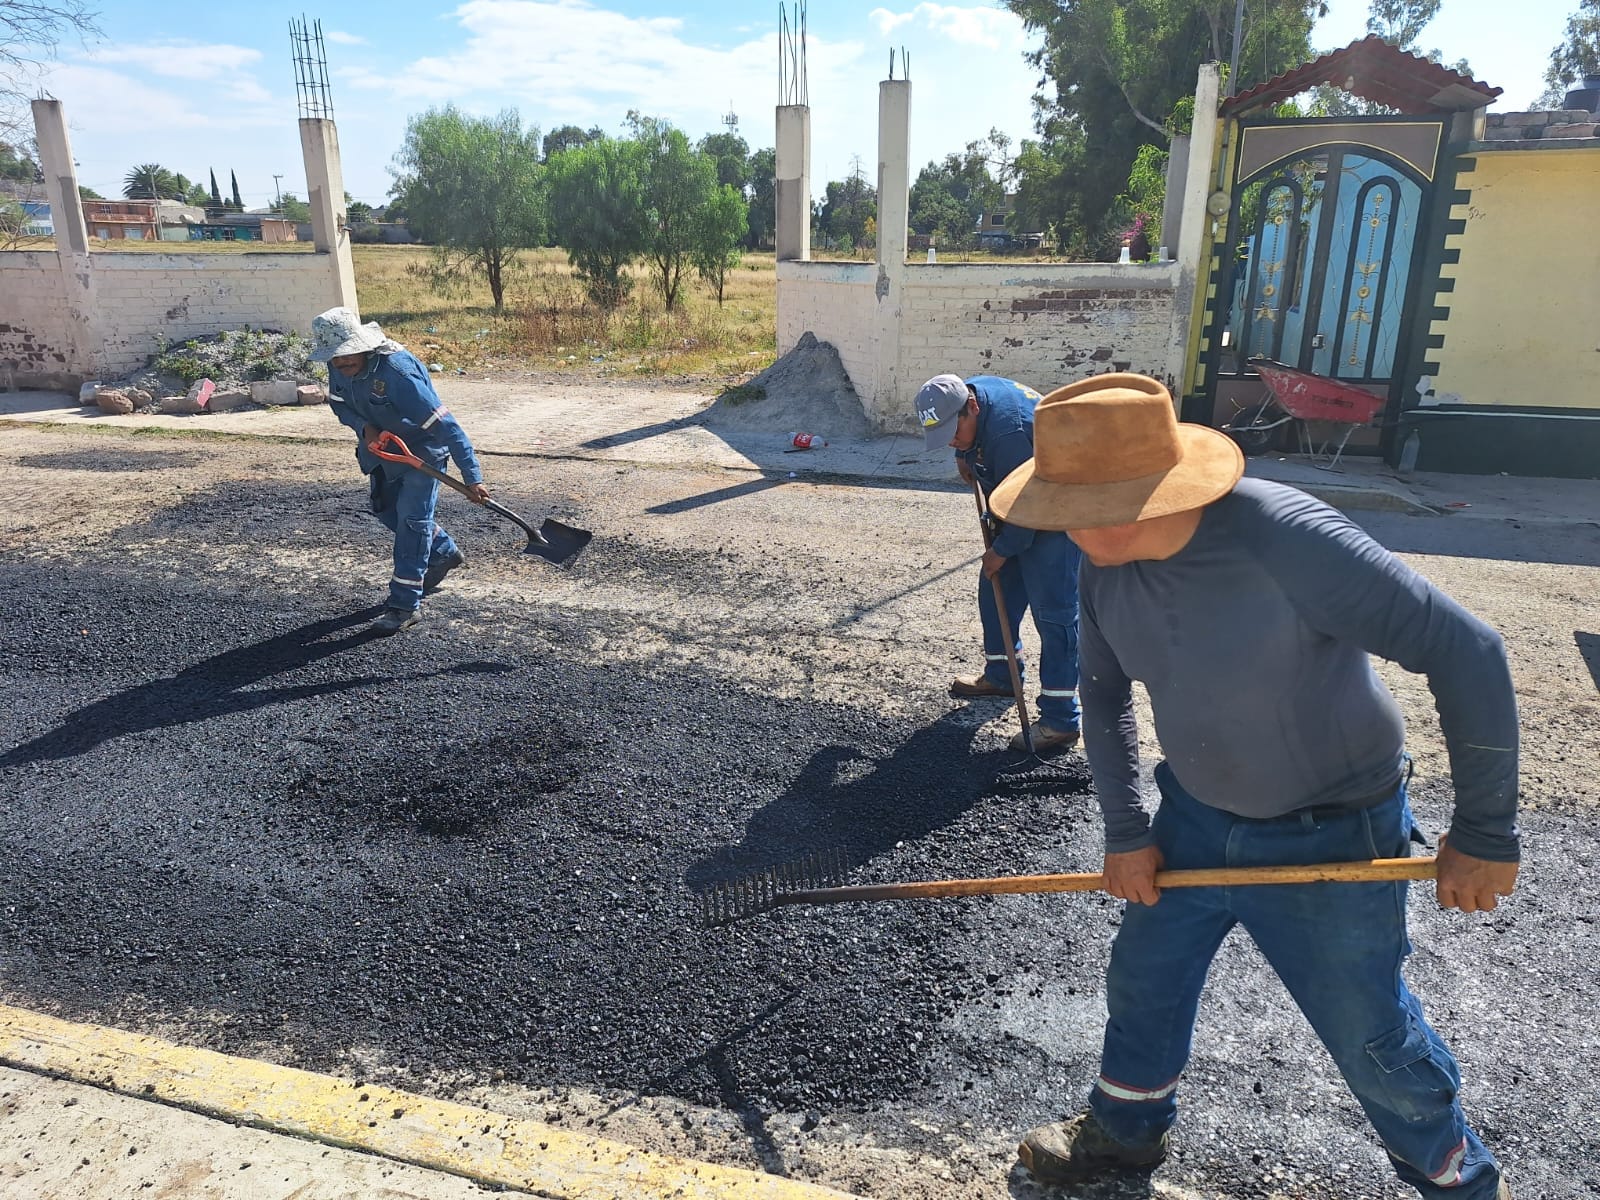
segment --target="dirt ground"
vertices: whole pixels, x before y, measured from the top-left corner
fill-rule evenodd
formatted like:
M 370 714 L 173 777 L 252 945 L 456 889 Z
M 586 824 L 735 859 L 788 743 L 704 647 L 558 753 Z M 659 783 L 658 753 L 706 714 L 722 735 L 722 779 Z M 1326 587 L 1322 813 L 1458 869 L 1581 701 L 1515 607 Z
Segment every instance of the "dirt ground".
M 862 1194 L 928 1200 L 1044 1196 L 1011 1163 L 1017 1131 L 1076 1108 L 1097 1060 L 1105 956 L 1119 913 L 1106 897 L 1017 898 L 793 911 L 706 932 L 693 922 L 696 887 L 819 849 L 844 847 L 860 881 L 1097 868 L 1100 825 L 1081 758 L 1028 768 L 1005 750 L 1007 706 L 947 700 L 946 681 L 976 668 L 972 499 L 952 483 L 798 480 L 690 461 L 490 457 L 497 495 L 526 515 L 554 515 L 597 531 L 591 548 L 567 570 L 519 555 L 513 532 L 448 497 L 440 512 L 470 556 L 412 633 L 380 642 L 361 635 L 388 578 L 387 535 L 368 515 L 349 446 L 9 427 L 0 454 L 0 790 L 0 993 L 9 1003 L 482 1103 L 658 1149 L 811 1178 Z M 1462 1060 L 1469 1114 L 1526 1196 L 1554 1199 L 1600 1192 L 1587 1138 L 1600 1042 L 1591 1015 L 1600 977 L 1591 884 L 1599 787 L 1600 539 L 1593 528 L 1372 514 L 1362 523 L 1506 635 L 1522 707 L 1526 859 L 1520 892 L 1495 915 L 1441 914 L 1425 886 L 1413 890 L 1413 987 Z M 1212 971 L 1172 1160 L 1153 1176 L 1077 1195 L 1389 1200 L 1403 1195 L 1332 1066 L 1247 941 L 1232 938 Z M 1448 776 L 1426 682 L 1384 665 L 1412 729 L 1418 815 L 1431 835 L 1448 822 Z

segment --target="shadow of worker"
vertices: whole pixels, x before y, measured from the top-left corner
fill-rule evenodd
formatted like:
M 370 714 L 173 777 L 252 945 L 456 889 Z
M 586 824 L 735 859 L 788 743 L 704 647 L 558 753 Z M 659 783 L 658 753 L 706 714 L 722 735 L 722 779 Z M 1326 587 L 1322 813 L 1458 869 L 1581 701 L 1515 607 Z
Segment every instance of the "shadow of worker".
M 369 624 L 381 609 L 371 606 L 295 628 L 284 633 L 204 659 L 173 676 L 142 683 L 86 705 L 67 715 L 56 729 L 17 746 L 0 757 L 0 768 L 77 756 L 118 737 L 137 732 L 183 725 L 196 721 L 393 681 L 394 676 L 365 674 L 276 687 L 253 687 L 273 677 L 302 669 L 375 639 Z M 433 674 L 509 669 L 489 664 L 463 664 Z M 334 637 L 354 625 L 359 629 Z
M 1003 769 L 1017 760 L 1000 742 L 994 750 L 974 750 L 971 743 L 980 725 L 963 709 L 955 710 L 916 732 L 886 755 L 878 756 L 858 747 L 835 745 L 819 748 L 784 792 L 751 816 L 742 839 L 712 852 L 689 866 L 684 879 L 692 891 L 817 853 L 841 850 L 852 865 L 860 865 L 904 841 L 913 841 L 957 820 L 982 798 L 1035 785 L 1029 781 L 1011 781 Z

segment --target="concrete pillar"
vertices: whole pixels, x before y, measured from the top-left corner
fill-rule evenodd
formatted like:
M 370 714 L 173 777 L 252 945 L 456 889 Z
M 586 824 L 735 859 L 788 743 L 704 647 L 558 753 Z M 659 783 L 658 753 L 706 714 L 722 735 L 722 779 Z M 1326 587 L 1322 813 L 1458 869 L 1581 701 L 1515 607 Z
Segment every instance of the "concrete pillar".
M 1170 254 L 1175 255 L 1182 225 L 1182 204 L 1186 191 L 1188 158 L 1191 139 L 1189 135 L 1181 134 L 1173 136 L 1169 149 L 1169 157 L 1166 173 L 1166 188 L 1162 212 L 1160 243 L 1168 248 Z
M 64 111 L 60 100 L 38 99 L 31 102 L 40 167 L 44 175 L 58 249 L 75 253 L 88 253 L 87 234 Z
M 1193 334 L 1202 315 L 1206 281 L 1213 238 L 1213 218 L 1206 204 L 1215 187 L 1215 163 L 1219 139 L 1220 64 L 1212 62 L 1200 65 L 1195 96 L 1194 116 L 1179 212 L 1179 232 L 1175 243 L 1167 242 L 1178 266 L 1167 369 L 1175 403 L 1180 403 L 1188 386 L 1188 368 Z
M 776 108 L 775 177 L 776 213 L 774 231 L 777 260 L 806 260 L 810 258 L 811 196 L 809 185 L 811 150 L 809 106 L 785 105 Z
M 359 312 L 354 275 L 338 139 L 334 121 L 322 118 L 301 118 L 299 123 L 316 252 L 329 255 L 330 286 L 328 307 L 343 306 Z
M 867 406 L 867 415 L 880 430 L 904 428 L 910 416 L 911 393 L 903 394 L 900 367 L 902 296 L 907 274 L 906 257 L 909 203 L 909 150 L 911 87 L 909 79 L 880 81 L 878 148 L 877 290 L 878 332 L 873 394 Z

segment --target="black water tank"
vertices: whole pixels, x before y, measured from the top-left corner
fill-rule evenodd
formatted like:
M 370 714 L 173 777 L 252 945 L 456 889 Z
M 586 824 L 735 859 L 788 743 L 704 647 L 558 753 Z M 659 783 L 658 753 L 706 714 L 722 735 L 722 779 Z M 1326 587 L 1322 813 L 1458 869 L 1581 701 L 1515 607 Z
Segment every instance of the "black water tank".
M 1563 106 L 1565 110 L 1580 110 L 1592 113 L 1600 113 L 1600 72 L 1585 75 L 1581 86 L 1568 92 L 1565 98 Z

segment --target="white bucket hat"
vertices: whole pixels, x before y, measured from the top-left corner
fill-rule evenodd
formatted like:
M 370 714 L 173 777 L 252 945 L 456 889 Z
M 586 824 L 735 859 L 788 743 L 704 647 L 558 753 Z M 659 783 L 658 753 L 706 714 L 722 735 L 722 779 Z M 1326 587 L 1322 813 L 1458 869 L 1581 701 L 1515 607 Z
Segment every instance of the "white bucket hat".
M 309 355 L 310 361 L 325 362 L 336 357 L 397 347 L 387 338 L 378 324 L 374 322 L 362 324 L 357 314 L 348 308 L 343 306 L 330 309 L 312 319 L 311 328 L 314 345 Z

